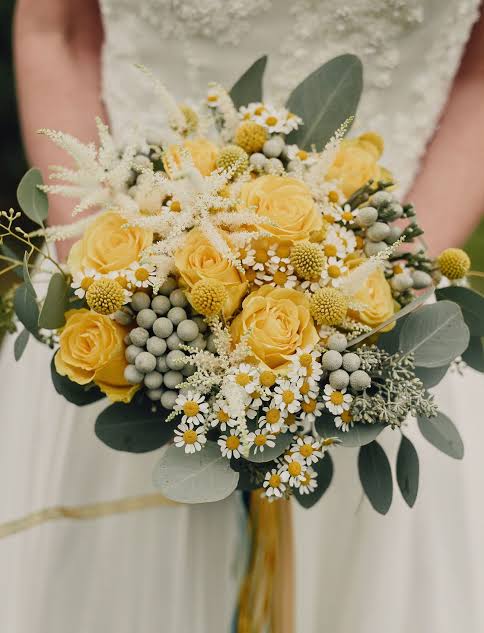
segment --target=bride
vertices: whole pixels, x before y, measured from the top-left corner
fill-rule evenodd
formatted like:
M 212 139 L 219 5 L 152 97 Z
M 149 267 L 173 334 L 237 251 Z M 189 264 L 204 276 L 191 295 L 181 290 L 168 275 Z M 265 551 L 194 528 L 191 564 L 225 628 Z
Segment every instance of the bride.
M 269 52 L 268 95 L 282 100 L 299 80 L 324 61 L 345 51 L 361 55 L 366 70 L 365 89 L 355 129 L 375 129 L 388 140 L 387 166 L 401 177 L 400 188 L 415 202 L 434 251 L 463 241 L 478 219 L 484 203 L 482 172 L 484 117 L 481 106 L 484 95 L 484 18 L 479 21 L 479 0 L 349 0 L 345 5 L 328 0 L 102 0 L 100 8 L 95 0 L 17 0 L 15 41 L 20 111 L 28 158 L 46 172 L 48 165 L 66 160 L 52 145 L 34 133 L 40 127 L 60 128 L 86 141 L 95 139 L 94 116 L 108 119 L 120 144 L 133 124 L 155 131 L 161 112 L 146 78 L 132 67 L 135 62 L 147 65 L 178 97 L 199 96 L 207 81 L 215 79 L 228 86 L 260 55 Z M 296 633 L 395 633 L 432 631 L 478 633 L 484 629 L 484 568 L 481 448 L 483 432 L 476 414 L 482 410 L 482 380 L 469 369 L 463 377 L 449 376 L 441 389 L 442 409 L 456 421 L 464 437 L 467 454 L 462 463 L 452 462 L 416 436 L 422 467 L 421 497 L 412 511 L 397 497 L 387 518 L 377 515 L 360 495 L 354 452 L 341 448 L 336 479 L 322 501 L 312 511 L 295 511 L 297 594 Z M 0 630 L 5 633 L 133 633 L 229 633 L 237 594 L 236 558 L 244 525 L 236 495 L 221 503 L 207 507 L 164 507 L 91 521 L 48 524 L 0 542 Z M 94 440 L 92 429 L 97 405 L 77 410 L 57 396 L 45 374 L 49 353 L 33 343 L 14 372 L 11 340 L 1 350 L 1 403 L 3 434 L 0 449 L 0 474 L 2 482 L 1 522 L 45 506 L 109 500 L 150 491 L 150 473 L 157 456 L 117 454 Z M 50 223 L 70 222 L 71 204 L 58 199 L 51 200 Z M 393 437 L 386 433 L 390 452 Z

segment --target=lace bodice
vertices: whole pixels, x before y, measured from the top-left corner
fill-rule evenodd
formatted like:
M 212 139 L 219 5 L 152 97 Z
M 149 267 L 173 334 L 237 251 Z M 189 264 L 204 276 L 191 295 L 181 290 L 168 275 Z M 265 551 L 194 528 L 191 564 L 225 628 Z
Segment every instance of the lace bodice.
M 358 54 L 363 60 L 365 71 L 365 88 L 354 130 L 373 129 L 384 135 L 389 149 L 385 157 L 387 166 L 397 174 L 403 190 L 411 183 L 426 144 L 434 130 L 472 26 L 478 15 L 479 0 L 288 0 L 101 0 L 105 31 L 103 63 L 103 90 L 114 133 L 122 143 L 127 130 L 137 123 L 155 131 L 160 120 L 160 107 L 146 78 L 134 66 L 135 62 L 146 65 L 180 98 L 198 98 L 205 92 L 207 82 L 215 80 L 228 87 L 260 54 L 269 53 L 269 65 L 266 74 L 266 96 L 281 102 L 300 80 L 320 64 L 334 56 L 346 52 Z

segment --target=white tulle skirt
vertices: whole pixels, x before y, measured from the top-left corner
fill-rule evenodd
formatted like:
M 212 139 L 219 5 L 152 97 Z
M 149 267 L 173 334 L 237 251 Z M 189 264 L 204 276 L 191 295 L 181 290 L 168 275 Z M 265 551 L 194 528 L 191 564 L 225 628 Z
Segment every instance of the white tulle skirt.
M 406 431 L 419 451 L 422 481 L 415 507 L 410 511 L 396 489 L 392 507 L 386 518 L 376 514 L 362 494 L 356 467 L 356 451 L 337 448 L 335 480 L 321 502 L 309 512 L 295 506 L 297 617 L 296 633 L 457 633 L 481 633 L 484 629 L 484 545 L 484 468 L 482 456 L 484 442 L 483 377 L 469 370 L 464 377 L 450 376 L 438 390 L 442 409 L 455 421 L 464 438 L 466 454 L 462 463 L 449 458 L 427 443 L 413 425 Z M 244 518 L 238 494 L 225 501 L 207 506 L 165 507 L 86 521 L 63 521 L 47 524 L 0 541 L 0 632 L 15 633 L 230 633 L 240 574 L 236 562 L 243 547 Z M 46 506 L 84 504 L 151 492 L 151 471 L 158 454 L 134 455 L 115 452 L 101 444 L 93 434 L 95 415 L 106 403 L 96 403 L 80 410 L 62 400 L 51 386 L 48 368 L 51 352 L 32 341 L 19 364 L 13 360 L 12 337 L 5 342 L 0 353 L 1 440 L 0 445 L 0 521 L 6 521 Z M 381 439 L 394 465 L 399 434 L 386 431 Z

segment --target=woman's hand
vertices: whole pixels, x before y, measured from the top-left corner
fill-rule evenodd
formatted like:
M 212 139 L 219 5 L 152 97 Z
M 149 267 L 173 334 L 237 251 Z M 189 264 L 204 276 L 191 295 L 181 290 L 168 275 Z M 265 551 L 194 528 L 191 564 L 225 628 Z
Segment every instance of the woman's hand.
M 100 59 L 103 36 L 102 25 L 97 0 L 17 0 L 14 30 L 14 43 L 19 109 L 24 141 L 29 162 L 42 170 L 45 181 L 48 176 L 48 166 L 54 164 L 66 164 L 66 154 L 47 139 L 35 133 L 41 128 L 52 128 L 73 134 L 84 142 L 96 140 L 95 116 L 106 119 L 101 99 L 101 74 Z M 54 224 L 70 223 L 72 215 L 73 200 L 54 196 L 50 196 L 49 223 Z M 68 253 L 69 244 L 58 243 L 58 251 L 61 258 Z
M 475 26 L 438 128 L 424 158 L 421 170 L 408 197 L 416 206 L 420 223 L 426 232 L 425 239 L 433 253 L 437 254 L 446 247 L 461 245 L 478 223 L 484 212 L 484 17 L 482 13 L 480 20 Z

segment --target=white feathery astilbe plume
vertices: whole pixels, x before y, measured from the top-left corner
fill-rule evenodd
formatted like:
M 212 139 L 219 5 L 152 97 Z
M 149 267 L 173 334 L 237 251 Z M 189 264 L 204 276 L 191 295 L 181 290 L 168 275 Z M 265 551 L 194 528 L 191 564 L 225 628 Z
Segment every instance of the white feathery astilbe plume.
M 120 153 L 117 149 L 108 128 L 100 119 L 96 117 L 96 122 L 100 143 L 98 148 L 92 143 L 84 144 L 72 135 L 48 129 L 40 129 L 39 133 L 44 134 L 73 158 L 76 168 L 72 169 L 60 166 L 52 166 L 49 178 L 55 180 L 62 181 L 67 184 L 42 185 L 41 189 L 46 192 L 79 199 L 79 203 L 74 207 L 73 215 L 94 207 L 102 209 L 111 208 L 116 208 L 136 210 L 138 206 L 128 194 L 127 183 L 130 177 L 134 157 L 137 150 L 136 145 L 129 145 Z

